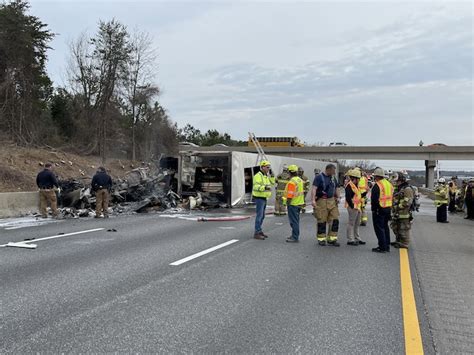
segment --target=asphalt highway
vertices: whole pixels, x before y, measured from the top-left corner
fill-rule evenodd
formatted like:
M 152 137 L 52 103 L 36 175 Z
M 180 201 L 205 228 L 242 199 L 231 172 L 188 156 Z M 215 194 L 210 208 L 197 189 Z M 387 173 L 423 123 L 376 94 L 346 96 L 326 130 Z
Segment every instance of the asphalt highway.
M 302 241 L 295 245 L 284 241 L 290 232 L 287 217 L 268 216 L 263 224 L 270 239 L 263 241 L 251 239 L 254 219 L 222 222 L 199 222 L 189 219 L 161 217 L 155 214 L 113 217 L 109 219 L 66 220 L 14 229 L 0 225 L 0 245 L 35 238 L 54 238 L 27 242 L 38 245 L 36 249 L 0 247 L 0 353 L 118 352 L 125 353 L 282 353 L 397 354 L 405 352 L 404 324 L 401 294 L 399 250 L 384 254 L 371 253 L 371 248 L 377 246 L 372 226 L 362 227 L 362 236 L 368 245 L 355 247 L 344 244 L 347 214 L 342 212 L 340 248 L 316 246 L 315 221 L 311 214 L 302 215 Z M 473 282 L 473 222 L 454 215 L 450 224 L 440 225 L 434 222 L 433 207 L 426 200 L 415 222 L 413 248 L 409 251 L 413 285 L 424 353 L 472 352 L 474 333 Z

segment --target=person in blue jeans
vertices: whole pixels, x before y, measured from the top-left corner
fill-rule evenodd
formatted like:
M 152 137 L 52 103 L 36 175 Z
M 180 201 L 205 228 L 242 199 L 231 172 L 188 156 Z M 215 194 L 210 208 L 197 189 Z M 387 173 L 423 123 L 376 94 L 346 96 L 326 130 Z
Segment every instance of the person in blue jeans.
M 269 236 L 263 233 L 262 226 L 265 216 L 265 211 L 267 200 L 272 195 L 271 189 L 275 184 L 275 179 L 273 174 L 271 171 L 271 166 L 269 161 L 264 160 L 260 162 L 260 171 L 254 175 L 253 180 L 253 184 L 252 195 L 256 205 L 256 212 L 255 227 L 254 238 L 258 240 L 263 240 Z
M 299 226 L 300 218 L 300 213 L 302 206 L 305 206 L 304 191 L 304 183 L 302 179 L 298 176 L 298 167 L 295 165 L 291 165 L 287 168 L 290 173 L 291 177 L 290 181 L 286 185 L 284 197 L 284 203 L 287 204 L 287 208 L 289 220 L 292 231 L 292 233 L 290 237 L 286 239 L 286 242 L 294 243 L 299 241 L 300 230 Z

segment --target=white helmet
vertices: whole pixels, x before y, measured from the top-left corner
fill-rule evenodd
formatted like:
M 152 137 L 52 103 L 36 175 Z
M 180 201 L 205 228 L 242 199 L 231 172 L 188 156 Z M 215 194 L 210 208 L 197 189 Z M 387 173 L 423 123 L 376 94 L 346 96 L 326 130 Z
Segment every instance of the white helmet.
M 377 167 L 374 171 L 373 175 L 376 176 L 381 177 L 385 177 L 385 173 L 383 169 L 379 167 Z
M 447 183 L 446 182 L 445 178 L 441 178 L 437 181 L 440 183 L 443 184 Z

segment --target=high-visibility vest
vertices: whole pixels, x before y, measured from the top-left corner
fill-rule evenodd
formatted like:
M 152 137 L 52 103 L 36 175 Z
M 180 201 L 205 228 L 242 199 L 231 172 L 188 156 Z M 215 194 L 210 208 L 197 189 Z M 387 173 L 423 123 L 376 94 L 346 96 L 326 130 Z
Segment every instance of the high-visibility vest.
M 362 199 L 360 189 L 357 187 L 355 185 L 352 181 L 349 181 L 348 185 L 349 185 L 354 193 L 352 200 L 354 208 L 354 209 L 361 210 L 361 201 Z M 349 206 L 346 200 L 345 208 L 349 207 Z
M 290 205 L 294 206 L 301 206 L 305 204 L 304 195 L 304 188 L 303 181 L 300 177 L 296 176 L 295 176 L 290 179 L 290 180 L 287 185 L 285 191 L 285 195 L 284 195 L 286 199 L 291 199 Z
M 271 187 L 274 183 L 274 179 L 272 179 L 265 175 L 260 171 L 258 173 L 254 175 L 253 180 L 253 188 L 252 195 L 255 197 L 265 198 L 269 198 L 271 195 L 271 191 L 267 190 L 266 191 L 266 186 L 270 186 Z
M 385 178 L 377 182 L 380 191 L 379 202 L 379 203 L 382 208 L 391 207 L 392 207 L 393 197 L 393 185 Z
M 435 199 L 434 204 L 438 207 L 444 204 L 447 204 L 448 202 L 449 195 L 448 194 L 448 187 L 444 185 L 441 185 L 437 186 L 434 192 L 435 196 Z
M 368 181 L 367 177 L 363 176 L 359 179 L 358 188 L 361 194 L 367 192 L 368 188 Z

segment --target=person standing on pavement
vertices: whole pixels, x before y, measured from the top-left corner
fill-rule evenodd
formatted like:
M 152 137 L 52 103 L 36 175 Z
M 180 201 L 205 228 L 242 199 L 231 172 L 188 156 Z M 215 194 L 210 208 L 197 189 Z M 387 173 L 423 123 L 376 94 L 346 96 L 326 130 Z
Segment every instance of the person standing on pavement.
M 361 175 L 360 170 L 354 169 L 350 169 L 347 173 L 349 180 L 345 187 L 345 206 L 348 212 L 348 221 L 346 233 L 347 237 L 347 245 L 355 246 L 367 244 L 360 239 L 359 230 L 361 216 L 362 198 L 360 190 L 358 187 Z
M 391 216 L 391 223 L 390 225 L 396 237 L 396 241 L 389 244 L 396 248 L 403 248 L 407 249 L 410 241 L 410 231 L 413 218 L 412 209 L 415 197 L 414 190 L 408 183 L 409 180 L 407 174 L 400 172 L 396 180 L 397 187 L 397 191 L 394 195 Z
M 355 170 L 359 170 L 361 177 L 359 180 L 358 184 L 358 188 L 361 194 L 361 209 L 360 224 L 361 226 L 365 226 L 367 225 L 368 217 L 366 211 L 367 200 L 368 188 L 368 179 L 366 174 L 361 168 L 357 167 L 356 166 Z
M 286 207 L 283 203 L 283 199 L 285 191 L 286 186 L 290 179 L 290 175 L 288 171 L 288 166 L 287 168 L 286 163 L 283 167 L 283 171 L 276 177 L 275 181 L 276 185 L 275 208 L 274 214 L 278 216 L 286 215 Z
M 96 213 L 95 218 L 99 218 L 103 212 L 104 218 L 108 218 L 108 211 L 109 193 L 112 187 L 112 179 L 104 167 L 99 167 L 91 182 L 92 188 L 96 195 Z
M 371 199 L 372 215 L 374 230 L 378 240 L 378 247 L 372 249 L 373 252 L 381 253 L 390 252 L 390 232 L 389 223 L 391 216 L 391 211 L 393 196 L 393 186 L 385 177 L 385 173 L 383 169 L 379 167 L 377 167 L 374 172 L 375 183 L 371 191 Z
M 287 206 L 289 220 L 292 231 L 291 236 L 286 239 L 286 242 L 298 242 L 300 233 L 299 223 L 300 219 L 300 211 L 302 207 L 305 203 L 304 196 L 304 181 L 300 178 L 298 168 L 296 165 L 291 165 L 287 168 L 291 176 L 291 177 L 285 189 L 284 201 Z
M 304 202 L 301 207 L 301 213 L 305 213 L 306 211 L 306 198 L 307 194 L 309 191 L 310 183 L 309 179 L 304 173 L 304 171 L 302 167 L 298 167 L 298 175 L 301 179 L 303 181 L 304 193 Z
M 447 210 L 449 195 L 449 191 L 447 185 L 446 187 L 446 182 L 445 178 L 440 178 L 434 192 L 435 196 L 435 200 L 434 203 L 437 208 L 436 215 L 436 219 L 438 223 L 450 223 L 447 219 Z
M 448 211 L 451 213 L 456 213 L 456 198 L 458 193 L 458 189 L 455 181 L 453 180 L 448 183 L 449 196 L 449 200 Z
M 269 236 L 263 233 L 262 226 L 265 216 L 265 210 L 268 198 L 271 197 L 271 188 L 275 183 L 275 179 L 271 171 L 271 166 L 269 161 L 265 160 L 260 162 L 260 171 L 254 175 L 253 180 L 253 184 L 252 195 L 256 205 L 256 212 L 255 227 L 254 238 L 258 240 L 263 240 Z
M 37 174 L 36 183 L 39 189 L 40 213 L 42 218 L 47 218 L 47 208 L 49 204 L 52 212 L 53 217 L 58 218 L 57 199 L 56 190 L 59 189 L 59 184 L 57 179 L 53 171 L 53 167 L 51 163 L 46 163 L 44 169 Z
M 464 218 L 467 219 L 474 220 L 474 179 L 470 179 L 465 191 L 465 201 L 467 212 L 467 216 Z
M 336 166 L 333 164 L 327 164 L 325 171 L 316 176 L 313 182 L 311 198 L 314 211 L 314 216 L 317 221 L 317 236 L 318 244 L 321 246 L 329 245 L 339 247 L 338 239 L 337 237 L 339 226 L 339 212 L 338 207 L 339 199 L 338 184 L 335 178 L 336 170 Z M 327 226 L 328 226 L 329 231 L 326 236 Z

